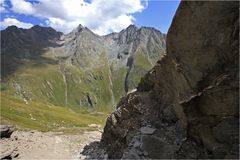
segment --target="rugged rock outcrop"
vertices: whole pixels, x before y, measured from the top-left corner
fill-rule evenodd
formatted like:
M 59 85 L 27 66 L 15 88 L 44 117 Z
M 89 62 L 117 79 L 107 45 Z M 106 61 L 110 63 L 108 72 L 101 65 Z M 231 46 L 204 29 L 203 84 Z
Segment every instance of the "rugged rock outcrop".
M 151 62 L 149 63 L 155 64 L 158 58 L 164 54 L 165 53 L 166 43 L 165 38 L 166 40 L 166 35 L 155 29 L 150 27 L 144 27 L 138 28 L 134 25 L 130 25 L 130 26 L 118 33 L 114 33 L 104 36 L 106 46 L 108 49 L 108 55 L 113 58 L 123 59 L 127 59 L 131 56 L 138 53 L 142 53 L 147 55 L 146 58 Z
M 138 86 L 137 91 L 129 94 L 121 99 L 117 106 L 117 110 L 108 117 L 101 142 L 102 146 L 106 147 L 109 158 L 176 158 L 239 158 L 239 107 L 239 25 L 239 2 L 192 2 L 182 1 L 176 13 L 167 35 L 166 50 L 166 54 L 142 79 Z M 143 132 L 147 128 L 148 132 Z

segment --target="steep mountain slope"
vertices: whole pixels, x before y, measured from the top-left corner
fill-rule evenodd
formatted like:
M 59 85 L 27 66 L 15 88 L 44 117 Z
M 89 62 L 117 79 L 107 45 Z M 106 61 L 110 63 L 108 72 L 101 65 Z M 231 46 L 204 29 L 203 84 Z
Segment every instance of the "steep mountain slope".
M 44 51 L 44 48 L 48 47 L 59 46 L 60 44 L 56 43 L 61 40 L 62 33 L 56 31 L 52 28 L 48 27 L 48 28 L 41 27 L 39 26 L 35 26 L 30 29 L 24 29 L 18 28 L 15 26 L 11 26 L 9 27 L 3 31 L 1 31 L 1 73 L 2 79 L 7 77 L 9 74 L 14 73 L 16 68 L 24 62 L 21 62 L 22 59 L 34 59 L 39 58 Z
M 156 159 L 165 158 L 239 158 L 239 152 L 239 55 L 239 2 L 192 2 L 182 1 L 177 11 L 167 35 L 166 54 L 141 80 L 136 92 L 131 93 L 121 99 L 117 106 L 117 110 L 108 117 L 102 138 L 101 145 L 106 148 L 107 152 L 109 158 L 125 158 L 129 159 L 150 158 Z
M 114 77 L 118 77 L 113 79 L 113 84 L 119 83 L 124 85 L 124 91 L 127 92 L 132 89 L 136 87 L 139 82 L 141 75 L 144 75 L 156 62 L 160 57 L 164 55 L 165 51 L 165 35 L 153 28 L 143 27 L 139 29 L 135 25 L 130 25 L 129 27 L 119 33 L 113 33 L 105 36 L 105 43 L 108 49 L 108 55 L 110 59 L 111 63 L 111 69 Z M 123 86 L 113 86 L 116 97 L 121 97 L 123 90 Z M 127 73 L 124 73 L 124 70 L 127 71 Z M 125 77 L 123 79 L 119 77 Z
M 1 93 L 6 97 L 9 95 L 21 100 L 27 105 L 32 102 L 51 104 L 58 106 L 62 106 L 72 111 L 79 112 L 83 110 L 91 111 L 96 110 L 105 112 L 114 110 L 113 107 L 118 99 L 131 89 L 135 88 L 140 79 L 155 63 L 157 58 L 164 54 L 165 50 L 165 35 L 155 29 L 144 27 L 139 29 L 132 25 L 118 33 L 114 33 L 104 36 L 98 36 L 86 27 L 80 25 L 70 33 L 65 35 L 50 28 L 35 26 L 30 29 L 23 29 L 13 26 L 9 27 L 1 32 L 1 43 L 2 47 L 1 58 L 1 68 L 2 72 L 1 79 Z

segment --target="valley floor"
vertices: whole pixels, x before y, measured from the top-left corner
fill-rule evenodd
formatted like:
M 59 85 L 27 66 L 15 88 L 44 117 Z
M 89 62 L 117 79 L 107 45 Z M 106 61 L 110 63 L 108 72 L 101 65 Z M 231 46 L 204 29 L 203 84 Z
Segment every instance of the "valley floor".
M 90 131 L 77 134 L 65 134 L 58 132 L 49 132 L 27 131 L 17 131 L 19 130 L 13 132 L 10 138 L 4 138 L 0 139 L 1 153 L 1 158 L 8 156 L 13 158 L 22 159 L 84 159 L 87 157 L 80 153 L 86 148 L 85 146 L 93 142 L 99 141 L 101 137 L 101 131 Z

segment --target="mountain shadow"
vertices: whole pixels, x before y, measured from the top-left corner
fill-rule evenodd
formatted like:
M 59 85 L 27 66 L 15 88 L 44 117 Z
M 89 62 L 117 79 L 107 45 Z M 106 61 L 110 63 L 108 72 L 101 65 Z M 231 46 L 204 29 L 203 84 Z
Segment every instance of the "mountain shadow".
M 15 72 L 19 67 L 23 65 L 29 61 L 31 61 L 35 64 L 42 64 L 47 63 L 54 64 L 58 63 L 57 61 L 46 57 L 41 56 L 46 52 L 46 49 L 50 47 L 56 48 L 54 47 L 59 47 L 62 45 L 59 42 L 61 41 L 61 37 L 63 33 L 55 31 L 52 27 L 43 27 L 36 25 L 29 29 L 25 29 L 19 28 L 15 26 L 10 26 L 4 30 L 1 31 L 1 79 L 3 80 Z

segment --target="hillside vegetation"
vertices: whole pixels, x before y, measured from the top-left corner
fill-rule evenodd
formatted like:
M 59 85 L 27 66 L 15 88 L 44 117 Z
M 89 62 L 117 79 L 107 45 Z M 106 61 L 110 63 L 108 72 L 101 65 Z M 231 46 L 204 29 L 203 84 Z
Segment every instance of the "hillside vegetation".
M 113 111 L 119 99 L 137 86 L 141 78 L 155 63 L 158 58 L 164 53 L 165 45 L 165 36 L 161 32 L 151 28 L 144 27 L 139 29 L 132 25 L 118 33 L 111 34 L 104 36 L 98 36 L 85 27 L 80 25 L 70 33 L 65 35 L 50 28 L 35 26 L 30 29 L 23 29 L 11 26 L 1 32 L 2 37 L 1 42 L 2 46 L 2 50 L 1 54 L 2 58 L 1 69 L 3 70 L 1 80 L 1 87 L 2 99 L 1 103 L 2 117 L 2 122 L 6 123 L 15 124 L 24 128 L 31 128 L 41 130 L 53 129 L 67 125 L 78 126 L 85 126 L 92 123 L 102 123 L 108 113 Z M 90 114 L 97 112 L 102 116 L 96 118 Z M 127 62 L 132 58 L 132 64 L 130 70 Z M 127 82 L 129 89 L 123 89 Z M 36 120 L 29 120 L 31 114 Z M 39 113 L 35 115 L 32 111 Z M 50 109 L 48 106 L 54 106 Z M 55 128 L 52 124 L 56 124 Z M 18 111 L 21 107 L 21 112 Z
M 15 98 L 15 97 L 3 94 L 1 96 L 1 124 L 15 124 L 19 128 L 27 128 L 42 131 L 47 131 L 51 130 L 60 131 L 64 131 L 68 132 L 70 127 L 72 131 L 76 131 L 80 128 L 83 129 L 88 127 L 89 124 L 97 124 L 102 125 L 105 123 L 106 113 L 102 113 L 94 112 L 91 113 L 87 112 L 79 112 L 77 113 L 67 108 L 51 105 L 53 104 L 46 104 L 38 102 L 34 102 L 32 101 L 27 104 L 21 100 Z

